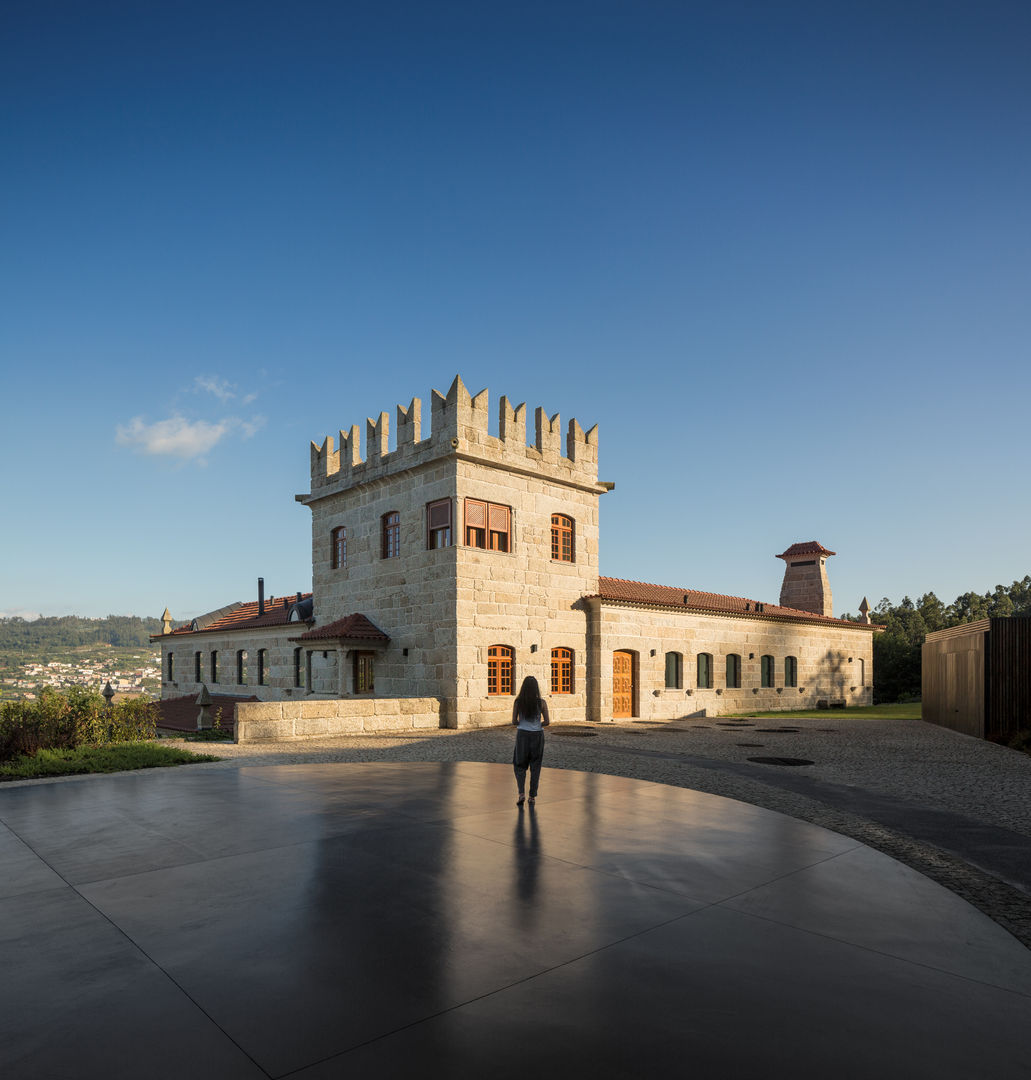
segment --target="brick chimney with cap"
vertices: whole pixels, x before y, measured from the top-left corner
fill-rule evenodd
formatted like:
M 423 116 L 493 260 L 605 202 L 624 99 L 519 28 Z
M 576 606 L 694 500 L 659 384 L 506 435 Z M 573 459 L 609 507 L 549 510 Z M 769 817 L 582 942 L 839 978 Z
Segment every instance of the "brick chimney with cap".
M 829 617 L 833 616 L 832 595 L 826 571 L 826 559 L 836 554 L 814 540 L 791 545 L 787 550 L 776 557 L 784 560 L 786 565 L 780 596 L 780 605 Z

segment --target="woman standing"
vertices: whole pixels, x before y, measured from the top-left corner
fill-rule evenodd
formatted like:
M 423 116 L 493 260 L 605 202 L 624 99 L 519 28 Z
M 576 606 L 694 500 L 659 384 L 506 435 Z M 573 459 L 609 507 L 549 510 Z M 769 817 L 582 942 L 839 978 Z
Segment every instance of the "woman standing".
M 547 704 L 541 696 L 539 686 L 535 677 L 527 675 L 513 704 L 512 723 L 517 729 L 513 761 L 518 790 L 517 806 L 521 808 L 525 800 L 525 780 L 528 767 L 530 771 L 529 806 L 533 806 L 537 795 L 539 778 L 543 758 L 544 740 L 543 727 L 551 724 Z

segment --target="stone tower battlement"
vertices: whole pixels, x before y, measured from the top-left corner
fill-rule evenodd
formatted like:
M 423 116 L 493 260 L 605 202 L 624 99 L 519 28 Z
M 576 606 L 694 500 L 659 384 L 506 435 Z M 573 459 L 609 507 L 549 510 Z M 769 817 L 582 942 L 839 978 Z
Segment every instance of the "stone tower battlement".
M 339 433 L 339 448 L 328 435 L 321 445 L 311 442 L 311 496 L 297 496 L 302 501 L 343 490 L 446 457 L 470 460 L 511 471 L 541 475 L 577 487 L 605 490 L 598 482 L 598 425 L 584 432 L 575 419 L 569 421 L 563 442 L 559 413 L 549 417 L 540 406 L 535 411 L 535 443 L 527 445 L 525 403 L 514 406 L 505 395 L 499 399 L 498 436 L 488 432 L 488 389 L 472 396 L 457 375 L 446 395 L 432 390 L 429 436 L 422 436 L 422 401 L 414 397 L 407 408 L 397 405 L 395 449 L 389 450 L 389 418 L 386 411 L 366 420 L 365 457 L 361 457 L 359 424 Z

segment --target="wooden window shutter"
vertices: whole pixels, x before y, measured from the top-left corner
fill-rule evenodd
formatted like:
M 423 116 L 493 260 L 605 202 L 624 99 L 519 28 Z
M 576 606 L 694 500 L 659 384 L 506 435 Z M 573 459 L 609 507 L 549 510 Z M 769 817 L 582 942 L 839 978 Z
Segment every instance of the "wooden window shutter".
M 506 506 L 491 504 L 489 506 L 489 529 L 493 532 L 499 532 L 507 534 L 510 528 L 510 509 Z
M 448 499 L 429 504 L 428 510 L 429 514 L 429 529 L 434 529 L 448 527 L 451 525 L 451 501 Z
M 485 529 L 487 524 L 487 503 L 482 501 L 467 498 L 465 501 L 465 523 L 467 527 Z

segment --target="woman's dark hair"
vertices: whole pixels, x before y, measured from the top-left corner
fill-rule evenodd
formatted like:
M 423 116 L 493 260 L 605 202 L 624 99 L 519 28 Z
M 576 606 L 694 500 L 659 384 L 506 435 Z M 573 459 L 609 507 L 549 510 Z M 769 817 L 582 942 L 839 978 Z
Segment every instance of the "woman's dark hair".
M 538 681 L 534 676 L 526 676 L 522 683 L 516 701 L 517 711 L 519 715 L 526 717 L 536 717 L 541 711 L 541 696 Z

